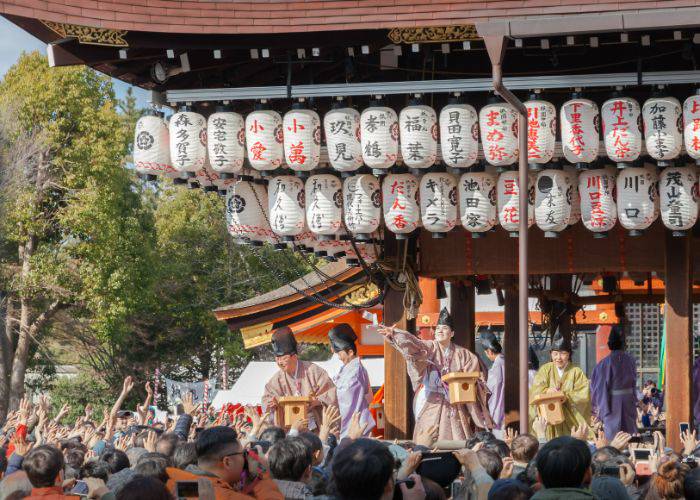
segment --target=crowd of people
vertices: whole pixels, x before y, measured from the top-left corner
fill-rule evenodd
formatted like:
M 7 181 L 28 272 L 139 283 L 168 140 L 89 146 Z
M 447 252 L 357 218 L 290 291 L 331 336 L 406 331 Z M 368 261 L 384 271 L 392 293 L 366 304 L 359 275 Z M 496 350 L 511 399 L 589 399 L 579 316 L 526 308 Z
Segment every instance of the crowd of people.
M 529 499 L 700 499 L 699 441 L 691 427 L 679 430 L 664 429 L 663 393 L 648 381 L 640 398 L 630 387 L 633 365 L 622 349 L 621 331 L 616 329 L 608 342 L 612 353 L 595 368 L 590 384 L 581 370 L 570 363 L 572 349 L 568 338 L 556 336 L 551 345 L 551 362 L 539 367 L 532 376 L 531 395 L 556 394 L 562 401 L 563 417 L 555 422 L 531 403 L 530 428 L 520 434 L 504 424 L 501 387 L 504 360 L 498 340 L 492 335 L 482 340 L 492 365 L 487 374 L 476 354 L 452 343 L 451 317 L 444 311 L 432 340 L 423 340 L 393 327 L 383 326 L 378 331 L 406 358 L 409 377 L 416 391 L 414 435 L 410 441 L 384 441 L 368 408 L 372 393 L 366 371 L 357 355 L 356 336 L 348 324 L 335 325 L 329 333 L 330 345 L 344 365 L 339 374 L 332 378 L 315 364 L 298 359 L 296 340 L 290 330 L 280 329 L 271 336 L 279 370 L 266 385 L 260 407 L 246 407 L 235 413 L 195 404 L 191 393 L 183 395 L 180 413 L 156 423 L 149 409 L 153 390 L 146 384 L 147 400 L 132 411 L 121 409 L 135 383 L 128 376 L 112 409 L 97 416 L 89 404 L 75 421 L 67 421 L 68 408 L 52 409 L 48 398 L 26 399 L 5 420 L 0 437 L 0 500 L 30 498 L 155 499 L 199 498 L 220 500 L 248 498 L 302 500 L 475 499 L 512 500 Z M 473 401 L 452 402 L 443 377 L 454 372 L 474 373 L 479 383 Z M 289 397 L 308 405 L 303 416 L 289 420 L 282 407 Z M 665 432 L 680 432 L 683 449 L 667 448 Z

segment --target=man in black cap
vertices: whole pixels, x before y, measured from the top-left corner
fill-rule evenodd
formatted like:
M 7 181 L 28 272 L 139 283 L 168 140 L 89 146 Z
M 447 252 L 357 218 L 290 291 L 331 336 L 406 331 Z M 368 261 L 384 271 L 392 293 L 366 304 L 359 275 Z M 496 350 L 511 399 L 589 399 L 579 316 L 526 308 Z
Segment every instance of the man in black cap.
M 495 334 L 489 331 L 481 335 L 481 343 L 486 355 L 492 364 L 488 372 L 487 381 L 487 386 L 491 393 L 488 401 L 489 411 L 494 422 L 495 429 L 502 429 L 504 420 L 504 375 L 505 361 L 501 346 Z
M 536 375 L 530 390 L 530 401 L 539 394 L 554 392 L 562 392 L 566 398 L 563 407 L 565 421 L 559 424 L 547 426 L 547 440 L 555 437 L 571 435 L 572 428 L 588 425 L 590 418 L 590 389 L 588 379 L 580 368 L 571 364 L 572 347 L 570 340 L 557 328 L 550 349 L 550 353 L 552 361 L 541 366 Z M 530 416 L 531 424 L 537 414 L 537 407 L 530 405 Z
M 612 440 L 618 432 L 622 431 L 631 434 L 637 433 L 636 418 L 636 382 L 637 378 L 635 361 L 633 357 L 624 351 L 624 336 L 622 326 L 614 325 L 611 331 L 607 343 L 611 352 L 595 366 L 591 378 L 591 395 L 593 412 L 603 424 L 604 431 L 608 440 Z
M 341 439 L 347 435 L 351 420 L 356 412 L 359 416 L 360 425 L 364 430 L 363 435 L 369 435 L 375 424 L 374 420 L 369 410 L 369 405 L 372 395 L 368 374 L 357 355 L 356 341 L 357 337 L 351 326 L 346 323 L 341 323 L 331 328 L 328 334 L 332 350 L 344 365 L 333 380 L 336 386 L 341 419 Z
M 297 354 L 297 342 L 290 328 L 284 327 L 275 331 L 272 336 L 272 345 L 277 364 L 280 369 L 266 384 L 262 400 L 264 410 L 274 412 L 277 425 L 283 425 L 283 420 L 278 403 L 281 397 L 311 397 L 309 406 L 310 411 L 308 424 L 309 430 L 317 432 L 322 422 L 322 407 L 333 406 L 337 407 L 338 403 L 335 386 L 325 370 L 311 362 L 299 360 Z
M 451 342 L 454 335 L 451 316 L 444 307 L 440 314 L 435 331 L 435 340 L 422 340 L 410 333 L 393 327 L 383 326 L 377 331 L 388 339 L 392 344 L 406 359 L 409 374 L 416 395 L 420 394 L 425 402 L 417 413 L 414 435 L 417 436 L 433 426 L 438 426 L 438 440 L 467 440 L 479 430 L 493 428 L 494 424 L 489 413 L 488 404 L 488 391 L 479 359 L 474 353 Z M 446 385 L 441 378 L 451 372 L 479 372 L 481 377 L 477 385 L 476 402 L 451 405 Z

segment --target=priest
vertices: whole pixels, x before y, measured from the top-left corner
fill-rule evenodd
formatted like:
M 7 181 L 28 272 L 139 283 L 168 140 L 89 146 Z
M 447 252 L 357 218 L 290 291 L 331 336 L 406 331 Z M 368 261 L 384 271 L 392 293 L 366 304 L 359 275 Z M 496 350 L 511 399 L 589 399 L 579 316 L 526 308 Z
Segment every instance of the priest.
M 357 337 L 351 326 L 346 323 L 342 323 L 331 328 L 328 334 L 332 350 L 338 357 L 343 364 L 338 374 L 333 378 L 336 388 L 341 419 L 340 432 L 341 439 L 347 436 L 351 420 L 354 413 L 358 413 L 360 417 L 360 426 L 364 429 L 363 434 L 368 437 L 375 426 L 374 420 L 369 410 L 369 404 L 372 399 L 372 393 L 368 374 L 357 355 L 356 341 Z
M 624 351 L 624 337 L 622 327 L 617 325 L 612 328 L 607 344 L 611 352 L 595 366 L 591 376 L 591 399 L 593 412 L 603 424 L 604 431 L 608 440 L 612 440 L 617 433 L 621 431 L 634 435 L 637 431 L 636 420 L 637 416 L 636 407 L 636 382 L 637 378 L 636 365 L 634 358 Z
M 310 397 L 308 424 L 310 431 L 318 432 L 321 424 L 322 411 L 325 406 L 339 406 L 335 386 L 325 370 L 311 362 L 299 360 L 297 352 L 297 342 L 290 328 L 284 327 L 275 331 L 272 336 L 272 346 L 279 371 L 267 382 L 262 399 L 262 404 L 264 411 L 269 411 L 274 417 L 275 425 L 283 426 L 283 415 L 279 400 L 283 397 Z
M 494 423 L 494 429 L 502 429 L 504 420 L 504 401 L 505 359 L 502 353 L 502 348 L 495 334 L 488 332 L 481 337 L 481 343 L 487 357 L 492 363 L 491 367 L 488 372 L 487 381 L 487 386 L 491 394 L 488 401 L 489 411 Z
M 589 382 L 582 370 L 571 363 L 572 349 L 571 342 L 558 329 L 551 342 L 550 354 L 552 361 L 541 366 L 535 376 L 530 392 L 530 400 L 543 393 L 562 392 L 566 398 L 563 404 L 564 422 L 556 425 L 548 425 L 546 433 L 547 440 L 562 436 L 569 436 L 573 427 L 578 427 L 584 424 L 588 425 L 590 418 L 590 397 Z M 537 414 L 537 409 L 535 405 L 530 405 L 530 418 L 531 424 Z
M 448 311 L 444 307 L 440 314 L 435 331 L 435 340 L 422 340 L 410 333 L 394 327 L 382 326 L 378 331 L 406 358 L 408 373 L 415 392 L 423 391 L 425 402 L 417 413 L 414 438 L 433 425 L 438 426 L 438 440 L 466 440 L 480 430 L 493 429 L 494 423 L 489 413 L 488 402 L 489 392 L 478 357 L 468 350 L 451 342 L 454 335 L 452 320 Z M 452 372 L 479 372 L 476 401 L 472 403 L 451 405 L 447 385 L 442 381 L 442 377 Z

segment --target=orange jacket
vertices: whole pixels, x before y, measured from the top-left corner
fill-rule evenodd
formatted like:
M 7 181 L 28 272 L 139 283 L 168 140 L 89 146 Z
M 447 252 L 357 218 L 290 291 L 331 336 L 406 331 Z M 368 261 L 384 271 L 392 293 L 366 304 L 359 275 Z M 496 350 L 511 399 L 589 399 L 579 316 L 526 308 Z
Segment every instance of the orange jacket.
M 79 500 L 81 497 L 74 495 L 66 494 L 65 495 L 61 486 L 52 486 L 54 487 L 37 488 L 33 488 L 29 496 L 25 497 L 25 499 L 36 500 Z
M 169 478 L 166 485 L 168 490 L 175 496 L 176 481 L 196 481 L 201 478 L 208 479 L 212 484 L 214 488 L 216 500 L 241 500 L 253 498 L 259 500 L 284 500 L 283 496 L 272 479 L 267 476 L 255 484 L 252 497 L 237 491 L 229 484 L 216 477 L 197 475 L 187 471 L 180 469 L 170 467 L 166 469 Z

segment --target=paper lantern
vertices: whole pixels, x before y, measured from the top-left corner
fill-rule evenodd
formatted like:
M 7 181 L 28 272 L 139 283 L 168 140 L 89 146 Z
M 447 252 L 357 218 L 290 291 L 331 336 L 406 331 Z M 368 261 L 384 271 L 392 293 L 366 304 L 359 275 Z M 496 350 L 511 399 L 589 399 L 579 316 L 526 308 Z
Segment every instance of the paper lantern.
M 603 133 L 607 156 L 616 163 L 630 163 L 637 159 L 641 152 L 642 141 L 640 108 L 638 103 L 635 99 L 627 97 L 618 97 L 607 100 L 602 106 Z
M 609 169 L 584 170 L 579 175 L 579 190 L 581 198 L 581 216 L 584 226 L 589 230 L 596 233 L 596 237 L 605 237 L 614 226 L 617 221 L 617 208 L 615 200 L 615 175 Z
M 520 188 L 519 187 L 519 171 L 505 171 L 499 175 L 497 185 L 497 206 L 500 225 L 513 236 L 517 236 L 519 229 L 520 214 L 519 199 Z M 532 226 L 534 222 L 534 217 L 535 185 L 536 175 L 530 174 L 528 177 L 529 184 L 528 189 L 528 227 Z
M 360 114 L 357 110 L 347 107 L 339 107 L 331 110 L 324 117 L 324 127 L 329 161 L 333 168 L 342 172 L 354 171 L 363 165 L 362 146 L 360 139 Z
M 419 104 L 412 104 L 402 109 L 399 116 L 400 144 L 403 162 L 406 167 L 414 169 L 423 169 L 431 167 L 437 159 L 437 149 L 438 129 L 436 112 L 431 107 Z
M 170 155 L 173 166 L 178 172 L 188 172 L 192 175 L 203 166 L 207 155 L 207 138 L 206 121 L 202 115 L 192 111 L 186 105 L 173 115 L 169 121 Z
M 370 106 L 361 113 L 361 136 L 362 154 L 364 162 L 368 167 L 377 170 L 387 169 L 395 164 L 398 154 L 398 148 L 399 128 L 397 115 L 393 109 L 381 106 Z
M 379 226 L 381 218 L 381 195 L 379 181 L 376 177 L 368 174 L 363 174 L 346 178 L 343 183 L 343 203 L 345 226 L 359 240 L 369 240 L 372 232 L 376 231 Z
M 659 170 L 656 164 L 649 161 L 644 163 L 643 168 L 649 171 L 653 182 L 653 186 L 654 192 L 652 196 L 654 200 L 654 213 L 653 218 L 655 222 L 660 216 L 659 189 Z
M 680 154 L 683 142 L 682 108 L 679 101 L 673 97 L 652 97 L 645 102 L 642 109 L 645 137 L 646 150 L 651 157 L 659 161 L 660 166 L 668 165 L 667 161 L 674 159 Z
M 439 119 L 440 129 L 440 141 L 442 160 L 448 166 L 454 168 L 468 168 L 476 162 L 478 155 L 478 143 L 479 129 L 477 112 L 473 106 L 454 102 L 447 105 L 441 110 Z
M 305 183 L 306 218 L 307 226 L 315 235 L 319 235 L 319 240 L 334 239 L 334 235 L 338 232 L 342 224 L 342 183 L 336 176 L 328 174 L 310 176 Z
M 686 151 L 689 156 L 697 161 L 700 161 L 700 90 L 697 94 L 689 97 L 684 101 L 683 108 L 684 136 L 684 142 Z
M 662 170 L 659 185 L 659 191 L 661 218 L 665 226 L 679 236 L 683 235 L 695 225 L 698 215 L 697 185 L 698 179 L 696 166 L 685 166 L 683 167 L 669 167 Z
M 652 173 L 650 169 L 639 167 L 629 167 L 620 171 L 617 177 L 617 209 L 619 222 L 633 236 L 639 235 L 654 222 L 656 213 L 656 185 L 657 181 L 656 172 Z
M 283 157 L 283 139 L 284 135 L 281 115 L 274 110 L 264 109 L 257 109 L 246 116 L 245 125 L 245 134 L 248 159 L 251 166 L 259 171 L 274 170 L 282 165 Z
M 568 225 L 571 226 L 577 223 L 581 220 L 581 198 L 579 190 L 578 174 L 578 170 L 571 165 L 565 165 L 564 168 L 570 178 L 572 188 L 571 205 L 571 210 L 569 218 Z
M 497 166 L 507 166 L 517 161 L 518 155 L 517 124 L 517 112 L 509 103 L 494 103 L 484 106 L 479 113 L 479 121 L 481 138 L 484 157 L 489 164 Z
M 218 190 L 216 184 L 219 180 L 218 174 L 212 169 L 208 160 L 208 158 L 203 167 L 201 168 L 195 173 L 196 177 L 195 176 L 196 181 L 202 189 L 206 192 L 212 192 Z
M 224 178 L 228 178 L 241 170 L 245 156 L 245 123 L 243 118 L 240 114 L 230 111 L 226 106 L 218 106 L 216 112 L 210 115 L 207 121 L 208 155 L 211 168 L 216 172 L 222 174 Z
M 550 162 L 553 156 L 556 139 L 556 110 L 553 104 L 543 100 L 534 99 L 524 102 L 528 115 L 528 125 L 527 129 L 528 141 L 528 163 L 531 165 L 541 165 Z
M 305 227 L 305 194 L 303 181 L 297 177 L 288 175 L 273 177 L 268 184 L 270 223 L 272 231 L 276 234 L 283 237 L 283 241 L 293 241 L 294 237 L 302 233 Z
M 568 227 L 571 213 L 572 194 L 573 190 L 569 173 L 562 169 L 545 169 L 537 175 L 535 194 L 535 218 L 537 226 L 545 233 L 545 237 L 557 237 L 559 233 Z
M 170 154 L 169 133 L 168 126 L 161 114 L 149 109 L 136 123 L 133 150 L 133 161 L 137 173 L 148 176 L 149 180 L 154 180 L 157 176 L 162 175 L 166 172 L 175 170 L 171 167 Z
M 382 184 L 383 212 L 385 223 L 388 230 L 397 235 L 397 239 L 402 239 L 419 227 L 420 219 L 420 209 L 418 203 L 419 180 L 411 174 L 388 174 L 384 179 Z
M 267 241 L 270 236 L 266 215 L 268 204 L 267 192 L 260 186 L 256 185 L 251 177 L 243 176 L 229 187 L 226 198 L 226 216 L 228 231 L 238 242 L 249 242 L 257 244 Z
M 320 158 L 321 133 L 319 116 L 315 111 L 298 107 L 301 103 L 297 103 L 294 108 L 285 114 L 283 123 L 284 141 L 284 149 L 287 166 L 296 171 L 309 171 L 315 169 L 318 165 Z
M 560 112 L 562 147 L 563 154 L 567 161 L 574 163 L 590 163 L 596 160 L 599 150 L 599 123 L 600 119 L 598 106 L 591 100 L 580 98 L 574 98 L 563 104 Z
M 420 180 L 420 197 L 421 217 L 424 229 L 432 233 L 434 238 L 440 238 L 455 227 L 458 221 L 457 194 L 457 183 L 455 178 L 451 173 L 426 173 Z
M 468 231 L 472 233 L 472 237 L 478 237 L 496 225 L 497 221 L 496 195 L 497 176 L 487 172 L 466 172 L 460 176 L 458 188 L 460 217 L 462 226 Z

